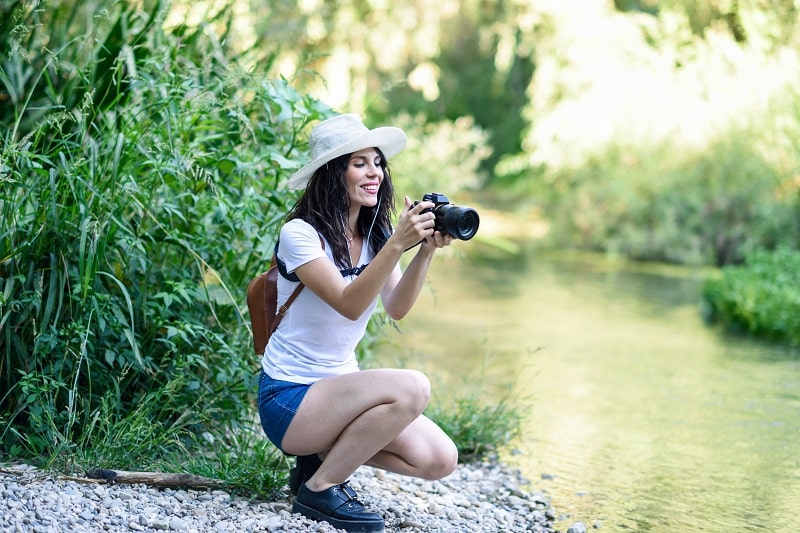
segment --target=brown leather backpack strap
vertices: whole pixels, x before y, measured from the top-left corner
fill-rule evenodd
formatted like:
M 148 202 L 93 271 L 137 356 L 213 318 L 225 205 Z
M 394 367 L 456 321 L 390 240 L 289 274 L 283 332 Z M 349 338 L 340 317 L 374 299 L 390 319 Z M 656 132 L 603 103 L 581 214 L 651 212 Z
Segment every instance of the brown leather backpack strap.
M 288 299 L 277 309 L 271 329 L 267 338 L 271 336 L 277 328 L 283 317 L 286 313 L 289 307 L 297 297 L 305 286 L 302 282 L 300 282 Z M 324 251 L 325 248 L 325 244 L 321 235 L 319 235 L 320 243 Z M 265 297 L 266 299 L 266 292 Z
M 277 328 L 283 317 L 287 313 L 288 309 L 291 304 L 296 298 L 304 287 L 304 285 L 301 281 L 284 304 L 280 306 L 276 313 L 271 329 L 269 333 L 271 336 Z

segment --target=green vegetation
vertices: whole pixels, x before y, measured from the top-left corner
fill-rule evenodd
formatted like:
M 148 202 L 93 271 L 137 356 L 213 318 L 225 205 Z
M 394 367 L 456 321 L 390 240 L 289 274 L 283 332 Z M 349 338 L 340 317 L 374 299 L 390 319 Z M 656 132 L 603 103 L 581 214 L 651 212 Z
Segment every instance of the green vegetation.
M 797 72 L 800 37 L 796 7 L 789 2 L 775 2 L 775 9 L 763 9 L 755 2 L 662 1 L 614 3 L 626 15 L 599 13 L 594 26 L 569 25 L 569 14 L 551 24 L 538 43 L 538 74 L 547 78 L 534 80 L 531 126 L 526 142 L 531 153 L 509 154 L 499 168 L 504 174 L 498 194 L 528 208 L 537 207 L 551 224 L 551 242 L 558 247 L 578 247 L 640 260 L 695 265 L 721 265 L 738 263 L 752 250 L 788 246 L 796 248 L 800 238 L 800 145 L 800 98 L 792 72 Z M 582 53 L 563 54 L 563 42 L 568 42 Z
M 267 496 L 286 481 L 286 458 L 267 441 L 255 420 L 254 398 L 258 360 L 253 355 L 244 295 L 248 280 L 265 267 L 278 226 L 294 197 L 281 185 L 307 157 L 307 126 L 332 112 L 326 104 L 293 88 L 290 81 L 270 74 L 276 50 L 235 50 L 229 45 L 233 21 L 231 5 L 205 16 L 203 24 L 168 26 L 170 2 L 154 0 L 135 5 L 115 3 L 100 11 L 95 3 L 61 2 L 45 9 L 20 1 L 0 6 L 0 137 L 0 213 L 0 439 L 4 455 L 73 474 L 96 467 L 187 472 L 225 480 L 231 489 Z M 381 315 L 371 324 L 369 340 L 378 338 Z M 369 357 L 368 341 L 359 357 Z
M 552 209 L 554 226 L 551 238 L 560 242 L 640 260 L 695 265 L 722 265 L 740 263 L 747 251 L 794 245 L 800 241 L 800 191 L 792 178 L 779 170 L 760 154 L 755 144 L 758 131 L 733 131 L 705 149 L 692 152 L 671 146 L 661 146 L 649 149 L 630 146 L 611 148 L 579 168 L 552 173 L 546 194 Z
M 507 155 L 498 165 L 497 194 L 515 205 L 538 210 L 552 224 L 548 243 L 559 248 L 574 247 L 640 260 L 703 266 L 737 265 L 758 251 L 798 250 L 800 235 L 800 95 L 796 87 L 800 41 L 797 2 L 777 1 L 768 7 L 753 0 L 731 2 L 684 0 L 615 1 L 616 14 L 597 9 L 592 24 L 572 24 L 569 9 L 549 11 L 553 17 L 540 28 L 530 106 L 526 108 L 531 126 L 523 143 L 531 152 Z M 759 294 L 758 326 L 748 317 L 742 329 L 757 337 L 789 340 L 793 335 L 778 333 L 788 327 L 786 295 L 774 291 Z M 753 289 L 731 284 L 716 287 L 717 297 L 725 301 L 745 300 Z M 774 263 L 773 279 L 792 278 L 794 265 Z M 730 306 L 720 304 L 716 313 L 731 323 L 741 321 Z
M 800 346 L 800 252 L 782 249 L 773 252 L 757 251 L 748 256 L 744 265 L 725 267 L 719 277 L 708 280 L 704 288 L 704 298 L 708 308 L 708 318 L 712 321 L 719 321 L 737 332 L 744 332 L 766 339 Z
M 495 403 L 490 403 L 476 393 L 471 392 L 464 396 L 452 399 L 445 405 L 436 401 L 426 411 L 426 415 L 437 422 L 454 441 L 459 451 L 460 460 L 478 460 L 505 449 L 519 438 L 526 415 L 523 402 L 516 401 L 507 394 Z
M 747 267 L 729 267 L 705 291 L 715 317 L 756 335 L 797 343 L 797 244 L 800 240 L 800 97 L 785 76 L 796 71 L 798 31 L 795 2 L 711 2 L 616 2 L 614 17 L 591 17 L 595 23 L 623 24 L 624 31 L 564 32 L 560 21 L 574 14 L 500 2 L 462 2 L 459 11 L 426 5 L 414 33 L 398 31 L 397 20 L 411 20 L 406 3 L 323 5 L 253 0 L 245 25 L 231 2 L 220 2 L 198 19 L 196 3 L 177 0 L 12 2 L 0 3 L 0 440 L 4 454 L 70 472 L 96 467 L 185 471 L 227 480 L 233 487 L 267 495 L 284 481 L 286 459 L 266 442 L 252 420 L 257 361 L 252 352 L 244 295 L 248 279 L 265 267 L 278 225 L 294 197 L 281 185 L 307 158 L 307 126 L 332 112 L 313 92 L 328 83 L 315 72 L 347 73 L 330 84 L 350 87 L 341 110 L 363 110 L 371 123 L 394 122 L 410 132 L 409 149 L 393 163 L 403 189 L 418 195 L 437 189 L 461 203 L 460 188 L 507 201 L 517 209 L 539 209 L 551 223 L 553 243 L 672 263 L 729 265 L 747 259 Z M 452 403 L 434 403 L 428 413 L 454 435 L 464 457 L 478 457 L 507 445 L 515 438 L 524 407 L 507 400 L 490 406 L 468 393 Z M 358 356 L 367 363 L 386 317 L 378 315 Z M 608 86 L 599 82 L 622 68 L 637 74 Z M 692 133 L 693 143 L 684 143 L 676 131 Z M 609 46 L 598 34 L 623 40 Z M 588 52 L 602 50 L 601 63 Z M 648 135 L 661 123 L 662 135 Z
M 180 26 L 165 32 L 166 3 L 151 2 L 146 12 L 120 4 L 99 15 L 78 1 L 53 10 L 39 10 L 18 2 L 1 18 L 6 26 L 2 63 L 3 96 L 13 105 L 4 106 L 0 168 L 2 224 L 0 236 L 0 391 L 0 439 L 7 454 L 73 470 L 97 467 L 191 469 L 185 457 L 207 460 L 230 439 L 241 439 L 253 431 L 252 402 L 257 361 L 252 352 L 242 294 L 250 278 L 265 266 L 278 222 L 291 199 L 279 186 L 307 150 L 300 142 L 305 125 L 328 114 L 328 107 L 293 90 L 286 81 L 267 79 L 262 72 L 245 72 L 238 60 L 207 27 Z M 212 18 L 226 34 L 226 11 Z M 269 452 L 259 456 L 273 463 L 280 458 Z

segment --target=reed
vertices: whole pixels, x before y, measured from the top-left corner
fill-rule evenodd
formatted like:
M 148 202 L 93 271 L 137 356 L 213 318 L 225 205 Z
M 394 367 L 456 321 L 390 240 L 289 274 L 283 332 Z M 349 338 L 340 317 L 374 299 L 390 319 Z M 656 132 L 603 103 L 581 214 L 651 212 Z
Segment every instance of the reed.
M 186 472 L 227 480 L 231 489 L 268 496 L 285 482 L 287 459 L 266 440 L 252 418 L 258 361 L 252 354 L 244 291 L 250 278 L 265 267 L 278 226 L 294 198 L 281 184 L 307 156 L 305 129 L 331 112 L 326 105 L 294 90 L 288 80 L 271 79 L 268 72 L 268 51 L 233 53 L 205 27 L 163 28 L 168 1 L 143 2 L 141 10 L 123 3 L 99 12 L 93 3 L 61 2 L 51 10 L 20 2 L 3 3 L 0 27 L 4 52 L 0 61 L 0 97 L 12 105 L 0 106 L 0 214 L 0 438 L 5 459 L 20 459 L 64 472 L 79 473 L 95 468 Z M 359 355 L 367 359 L 383 319 L 379 314 Z M 226 33 L 229 6 L 210 17 Z M 465 448 L 478 450 L 472 433 Z M 476 436 L 494 440 L 497 431 Z M 241 64 L 261 65 L 246 71 Z
M 267 69 L 244 71 L 241 60 L 203 28 L 181 27 L 168 32 L 162 28 L 168 2 L 147 2 L 145 11 L 120 3 L 96 16 L 85 16 L 95 7 L 67 1 L 50 11 L 14 1 L 3 5 L 4 53 L 0 67 L 0 94 L 12 105 L 2 106 L 0 170 L 0 333 L 0 440 L 7 455 L 68 469 L 143 467 L 171 462 L 178 469 L 187 456 L 204 455 L 209 442 L 195 436 L 214 435 L 213 442 L 252 426 L 252 401 L 257 360 L 253 357 L 243 292 L 250 277 L 263 268 L 279 221 L 293 198 L 279 186 L 305 152 L 300 131 L 329 112 L 326 106 L 293 90 L 288 81 L 269 79 Z M 225 23 L 224 10 L 216 22 Z

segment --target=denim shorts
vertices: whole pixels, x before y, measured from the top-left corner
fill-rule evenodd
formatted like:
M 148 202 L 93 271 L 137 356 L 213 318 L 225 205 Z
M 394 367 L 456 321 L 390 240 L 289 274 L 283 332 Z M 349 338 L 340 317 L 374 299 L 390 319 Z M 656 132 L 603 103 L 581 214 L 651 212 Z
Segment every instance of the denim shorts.
M 297 411 L 310 385 L 271 379 L 262 369 L 259 381 L 258 402 L 261 425 L 270 441 L 280 449 L 286 431 Z

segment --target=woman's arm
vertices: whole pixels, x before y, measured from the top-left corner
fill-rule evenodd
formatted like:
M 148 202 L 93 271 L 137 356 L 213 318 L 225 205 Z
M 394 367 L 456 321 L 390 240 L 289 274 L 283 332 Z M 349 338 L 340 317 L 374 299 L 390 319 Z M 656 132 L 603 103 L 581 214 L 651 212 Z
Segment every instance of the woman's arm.
M 397 227 L 382 249 L 359 276 L 352 283 L 346 284 L 335 264 L 327 258 L 319 258 L 298 267 L 295 272 L 302 282 L 323 300 L 344 316 L 352 320 L 358 319 L 372 303 L 381 291 L 384 298 L 388 298 L 392 313 L 387 307 L 387 313 L 394 318 L 396 313 L 403 310 L 410 296 L 400 296 L 398 291 L 409 290 L 414 295 L 410 299 L 411 305 L 418 294 L 433 252 L 433 248 L 426 241 L 409 267 L 413 274 L 400 276 L 399 261 L 404 251 L 418 242 L 433 235 L 434 214 L 421 212 L 434 206 L 432 202 L 423 202 L 413 207 L 410 199 L 406 197 L 405 206 L 399 217 Z M 385 299 L 384 306 L 388 306 Z M 384 286 L 388 287 L 382 292 Z
M 401 275 L 399 265 L 395 270 L 381 291 L 381 295 L 383 306 L 389 316 L 395 320 L 402 319 L 412 308 L 423 286 L 429 268 L 436 249 L 449 245 L 453 238 L 448 234 L 442 234 L 438 232 L 424 240 L 415 256 Z

